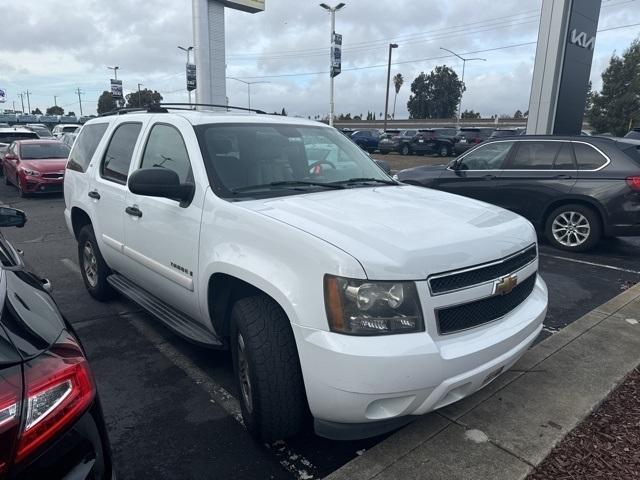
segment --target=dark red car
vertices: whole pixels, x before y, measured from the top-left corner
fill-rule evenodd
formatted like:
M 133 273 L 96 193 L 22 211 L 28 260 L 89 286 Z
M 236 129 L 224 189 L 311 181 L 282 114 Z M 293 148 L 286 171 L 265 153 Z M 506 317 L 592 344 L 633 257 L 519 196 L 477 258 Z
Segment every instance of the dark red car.
M 2 168 L 6 184 L 13 184 L 17 186 L 21 196 L 25 196 L 34 193 L 61 192 L 63 187 L 64 172 L 70 150 L 68 146 L 58 140 L 20 140 L 12 143 L 5 154 L 2 163 Z

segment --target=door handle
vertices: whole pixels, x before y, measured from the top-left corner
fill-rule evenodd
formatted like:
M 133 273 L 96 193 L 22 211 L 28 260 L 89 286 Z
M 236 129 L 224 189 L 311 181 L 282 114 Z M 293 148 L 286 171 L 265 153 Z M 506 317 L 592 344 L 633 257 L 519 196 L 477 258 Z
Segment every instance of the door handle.
M 95 190 L 88 192 L 88 196 L 93 199 L 99 200 L 101 197 L 99 193 Z
M 132 206 L 134 207 L 131 206 L 127 207 L 126 206 L 125 212 L 130 215 L 133 216 L 138 217 L 142 217 L 142 211 L 137 208 L 138 207 Z
M 555 176 L 556 179 L 571 179 L 572 177 L 571 175 L 561 174 Z
M 496 176 L 491 174 L 487 174 L 482 177 L 486 180 L 492 180 L 496 178 Z

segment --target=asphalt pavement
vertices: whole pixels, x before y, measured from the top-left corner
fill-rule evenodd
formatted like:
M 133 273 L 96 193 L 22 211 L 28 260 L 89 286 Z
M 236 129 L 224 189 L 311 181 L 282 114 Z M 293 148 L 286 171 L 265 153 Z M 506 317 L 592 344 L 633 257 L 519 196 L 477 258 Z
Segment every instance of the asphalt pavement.
M 322 478 L 381 441 L 383 437 L 356 442 L 333 442 L 315 436 L 310 427 L 296 438 L 270 445 L 257 445 L 245 431 L 239 418 L 237 396 L 229 354 L 197 347 L 177 337 L 132 303 L 122 298 L 105 304 L 94 301 L 84 289 L 77 264 L 76 242 L 66 229 L 63 216 L 64 202 L 60 195 L 20 199 L 14 187 L 0 185 L 0 203 L 25 210 L 29 221 L 23 229 L 4 229 L 4 235 L 18 248 L 24 251 L 25 261 L 54 285 L 53 295 L 63 313 L 74 325 L 87 351 L 97 382 L 105 413 L 119 478 L 172 478 L 305 479 Z M 549 336 L 640 280 L 640 238 L 627 239 L 608 239 L 592 253 L 570 255 L 543 245 L 540 249 L 540 272 L 549 285 L 550 306 L 542 338 Z

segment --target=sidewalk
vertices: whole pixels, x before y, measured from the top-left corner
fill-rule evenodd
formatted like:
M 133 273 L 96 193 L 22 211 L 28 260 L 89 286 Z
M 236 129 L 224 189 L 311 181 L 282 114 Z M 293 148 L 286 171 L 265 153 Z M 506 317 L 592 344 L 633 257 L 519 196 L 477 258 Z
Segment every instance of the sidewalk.
M 330 475 L 326 480 L 405 479 L 420 479 L 509 480 L 522 479 L 547 456 L 554 446 L 588 415 L 640 362 L 640 284 L 637 284 L 529 350 L 514 367 L 484 389 L 468 398 L 418 419 Z

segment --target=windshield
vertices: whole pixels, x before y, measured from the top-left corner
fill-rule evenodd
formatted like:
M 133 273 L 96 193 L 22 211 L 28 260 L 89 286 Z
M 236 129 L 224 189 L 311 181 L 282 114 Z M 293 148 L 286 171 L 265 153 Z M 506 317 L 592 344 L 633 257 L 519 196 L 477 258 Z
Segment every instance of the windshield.
M 195 127 L 212 188 L 220 197 L 238 199 L 271 197 L 332 189 L 337 186 L 346 188 L 376 185 L 395 184 L 368 155 L 357 146 L 334 129 L 320 126 L 245 124 L 207 124 Z
M 29 143 L 21 145 L 20 150 L 21 158 L 26 160 L 49 159 L 67 158 L 70 150 L 68 146 L 61 143 Z
M 53 136 L 49 129 L 45 127 L 34 127 L 29 127 L 40 136 L 38 137 L 51 137 Z
M 25 139 L 35 139 L 39 138 L 36 132 L 30 131 L 26 132 L 16 131 L 10 132 L 0 132 L 0 143 L 5 143 L 9 144 L 16 140 Z

